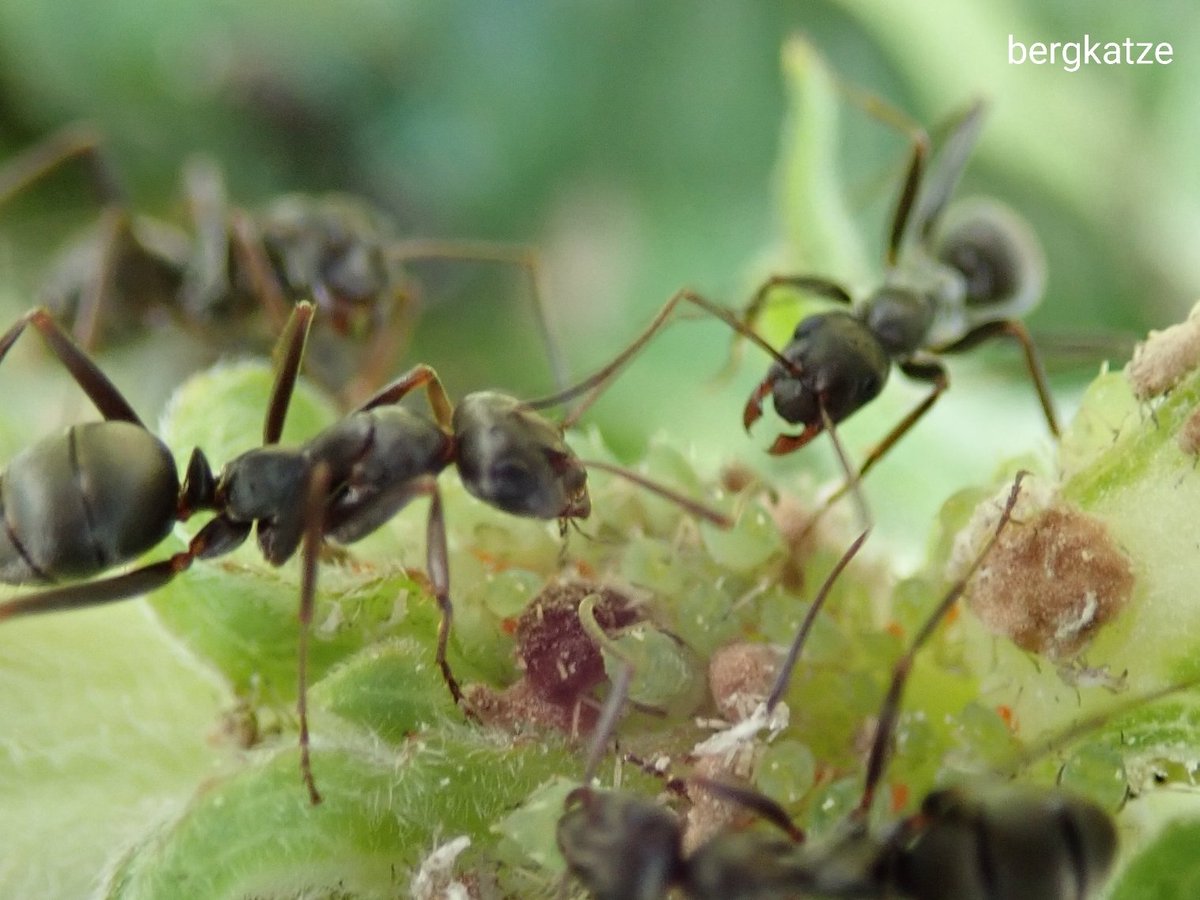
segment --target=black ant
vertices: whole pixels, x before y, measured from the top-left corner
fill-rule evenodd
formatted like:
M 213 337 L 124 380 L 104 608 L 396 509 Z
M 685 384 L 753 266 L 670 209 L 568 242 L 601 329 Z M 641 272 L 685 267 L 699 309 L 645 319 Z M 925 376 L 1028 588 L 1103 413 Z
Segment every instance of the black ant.
M 856 304 L 845 286 L 817 275 L 777 275 L 764 282 L 742 312 L 741 321 L 750 330 L 775 289 L 785 287 L 812 293 L 851 308 L 806 316 L 743 408 L 743 424 L 748 431 L 761 416 L 767 396 L 781 419 L 804 427 L 798 434 L 778 434 L 768 451 L 776 456 L 794 452 L 880 395 L 893 364 L 910 378 L 930 385 L 930 391 L 866 456 L 855 477 L 862 478 L 931 407 L 950 384 L 941 356 L 968 351 L 993 338 L 1008 337 L 1019 342 L 1051 434 L 1059 436 L 1059 426 L 1042 366 L 1027 330 L 1018 319 L 1041 299 L 1045 267 L 1033 233 L 1012 211 L 992 200 L 949 204 L 982 125 L 987 105 L 977 100 L 949 122 L 949 134 L 928 176 L 924 169 L 931 142 L 923 130 L 877 99 L 845 88 L 872 112 L 890 122 L 899 122 L 911 134 L 911 156 L 890 229 L 883 284 Z M 831 503 L 846 491 L 848 484 L 827 501 Z
M 1117 852 L 1117 832 L 1111 817 L 1096 803 L 1062 791 L 1014 785 L 945 788 L 930 792 L 918 811 L 878 833 L 867 821 L 885 771 L 906 681 L 917 654 L 955 603 L 1010 518 L 1021 486 L 1018 476 L 995 531 L 970 568 L 948 591 L 896 664 L 869 754 L 862 797 L 840 832 L 824 846 L 810 846 L 781 805 L 751 789 L 706 779 L 691 779 L 691 784 L 749 809 L 781 829 L 784 834 L 724 830 L 687 855 L 682 850 L 682 828 L 675 817 L 652 800 L 624 791 L 601 791 L 590 786 L 603 744 L 611 734 L 629 679 L 628 666 L 616 682 L 594 738 L 584 785 L 569 794 L 556 836 L 570 873 L 598 900 L 660 900 L 674 887 L 693 900 L 762 900 L 787 897 L 908 897 L 914 900 L 1009 900 L 1084 900 L 1102 886 Z M 1193 685 L 1195 681 L 1157 692 L 1145 701 Z
M 999 203 L 981 200 L 950 206 L 951 198 L 981 128 L 987 106 L 977 100 L 952 121 L 934 171 L 924 177 L 930 142 L 924 131 L 874 98 L 866 95 L 859 100 L 888 121 L 902 121 L 912 136 L 911 157 L 891 227 L 887 248 L 884 284 L 858 304 L 838 282 L 816 275 L 786 275 L 769 277 L 739 314 L 685 290 L 673 296 L 626 352 L 636 352 L 665 324 L 677 303 L 690 302 L 718 319 L 772 357 L 773 363 L 743 407 L 743 426 L 749 431 L 762 415 L 764 401 L 770 396 L 781 419 L 804 427 L 799 434 L 779 434 L 767 451 L 774 455 L 789 455 L 825 431 L 837 442 L 835 426 L 880 395 L 894 363 L 909 378 L 931 384 L 930 392 L 869 452 L 855 473 L 840 446 L 837 450 L 848 479 L 826 502 L 826 508 L 846 493 L 926 414 L 949 385 L 949 375 L 940 356 L 967 351 L 993 338 L 1010 337 L 1020 344 L 1048 426 L 1056 438 L 1060 431 L 1046 379 L 1031 337 L 1018 318 L 1040 301 L 1044 279 L 1040 250 L 1027 225 Z M 772 292 L 783 286 L 817 294 L 853 309 L 819 313 L 802 319 L 787 345 L 777 351 L 753 329 Z
M 297 301 L 310 298 L 318 306 L 320 344 L 309 349 L 307 368 L 322 385 L 355 402 L 379 383 L 399 355 L 415 314 L 417 293 L 406 267 L 413 262 L 445 259 L 518 265 L 529 279 L 536 323 L 549 350 L 552 373 L 562 387 L 562 367 L 540 304 L 538 262 L 532 249 L 484 241 L 399 240 L 389 216 L 359 198 L 342 194 L 284 194 L 254 213 L 230 205 L 221 171 L 210 161 L 196 156 L 184 165 L 182 176 L 192 230 L 190 236 L 165 222 L 132 213 L 129 198 L 97 135 L 84 124 L 65 128 L 0 167 L 0 207 L 50 173 L 73 161 L 82 164 L 103 211 L 97 227 L 65 250 L 42 289 L 41 302 L 69 325 L 76 342 L 90 352 L 121 326 L 154 324 L 165 316 L 191 327 L 221 331 L 222 346 L 239 337 L 255 315 L 262 313 L 271 334 L 280 332 Z
M 562 430 L 537 412 L 538 407 L 566 403 L 576 391 L 528 404 L 494 391 L 471 393 L 453 406 L 433 368 L 419 364 L 375 393 L 352 412 L 295 449 L 278 446 L 314 315 L 314 305 L 303 301 L 295 306 L 277 348 L 277 370 L 264 421 L 263 444 L 236 457 L 215 474 L 200 448 L 193 451 L 181 486 L 170 450 L 146 428 L 120 392 L 44 308 L 30 311 L 0 338 L 0 362 L 27 327 L 33 326 L 105 419 L 72 427 L 19 453 L 0 476 L 0 502 L 6 527 L 0 535 L 0 581 L 16 584 L 90 578 L 152 550 L 178 522 L 204 510 L 214 513 L 181 553 L 118 575 L 43 590 L 0 605 L 0 619 L 122 600 L 155 591 L 199 560 L 222 556 L 241 546 L 254 528 L 262 555 L 274 566 L 301 552 L 298 700 L 302 775 L 313 803 L 320 802 L 309 763 L 306 698 L 308 629 L 312 618 L 319 552 L 324 539 L 348 544 L 369 535 L 415 498 L 428 497 L 427 570 L 440 615 L 435 658 L 454 700 L 462 705 L 462 693 L 446 659 L 452 616 L 445 524 L 436 477 L 453 465 L 470 494 L 505 513 L 568 523 L 590 515 L 587 467 L 621 475 L 723 528 L 733 524 L 726 516 L 616 465 L 579 459 L 563 439 Z M 424 388 L 433 418 L 398 405 L 402 397 Z M 616 375 L 620 358 L 600 372 L 602 382 Z

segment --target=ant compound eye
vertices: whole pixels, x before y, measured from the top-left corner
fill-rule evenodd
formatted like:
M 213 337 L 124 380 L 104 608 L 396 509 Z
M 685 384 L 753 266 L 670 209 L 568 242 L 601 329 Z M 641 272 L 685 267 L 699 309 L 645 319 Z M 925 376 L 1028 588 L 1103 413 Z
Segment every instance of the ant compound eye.
M 1032 307 L 1040 298 L 1044 284 L 1045 268 L 1042 252 L 1028 225 L 1008 208 L 994 201 L 976 200 L 950 208 L 935 245 L 937 258 L 961 274 L 965 283 L 965 300 L 968 307 L 984 308 L 1006 317 L 1016 316 Z

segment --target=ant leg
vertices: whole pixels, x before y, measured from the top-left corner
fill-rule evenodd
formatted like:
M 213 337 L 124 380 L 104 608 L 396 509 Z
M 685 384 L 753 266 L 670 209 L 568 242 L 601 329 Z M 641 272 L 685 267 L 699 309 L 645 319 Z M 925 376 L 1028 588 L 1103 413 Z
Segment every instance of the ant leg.
M 324 531 L 325 508 L 328 501 L 330 482 L 330 470 L 328 464 L 319 461 L 314 467 L 308 480 L 305 505 L 305 526 L 301 554 L 297 688 L 297 711 L 299 722 L 300 769 L 302 779 L 308 791 L 311 804 L 315 806 L 322 801 L 316 786 L 311 765 L 307 696 L 309 644 L 314 607 L 319 557 Z
M 853 304 L 853 299 L 843 286 L 831 280 L 820 276 L 800 275 L 776 275 L 770 277 L 758 288 L 750 302 L 743 308 L 741 320 L 748 327 L 753 327 L 766 304 L 771 293 L 781 287 L 790 287 L 800 291 L 816 294 L 830 300 L 849 306 Z
M 199 558 L 209 558 L 226 554 L 244 542 L 250 531 L 250 523 L 238 523 L 219 516 L 206 525 L 191 541 L 187 550 L 159 562 L 150 564 L 118 576 L 36 592 L 0 605 L 0 622 L 18 616 L 81 608 L 129 599 L 149 593 L 165 585 Z
M 322 511 L 322 535 L 328 533 L 341 542 L 351 542 L 371 530 L 374 524 L 393 514 L 419 495 L 428 496 L 430 503 L 426 534 L 427 572 L 440 613 L 436 652 L 436 662 L 456 704 L 466 710 L 461 689 L 448 663 L 447 652 L 453 617 L 453 610 L 450 594 L 448 553 L 443 508 L 435 476 L 424 475 L 396 485 L 364 503 L 330 513 Z
M 306 301 L 295 305 L 273 354 L 276 358 L 276 372 L 264 422 L 263 445 L 277 444 L 281 435 L 301 364 L 308 335 L 311 328 L 314 309 L 312 304 Z
M 896 263 L 901 250 L 910 235 L 926 241 L 931 235 L 955 190 L 979 135 L 987 109 L 987 103 L 977 99 L 935 130 L 948 136 L 939 141 L 934 165 L 923 174 L 930 149 L 929 137 L 925 130 L 905 114 L 871 93 L 843 85 L 846 95 L 869 114 L 908 136 L 913 146 L 909 168 L 893 220 L 886 260 L 889 267 Z
M 956 188 L 977 140 L 987 111 L 987 103 L 981 99 L 977 99 L 952 117 L 937 130 L 948 132 L 948 136 L 940 142 L 936 157 L 936 164 L 926 181 L 913 221 L 917 234 L 924 241 L 930 237 Z
M 360 405 L 354 412 L 363 412 L 377 407 L 396 403 L 413 390 L 422 387 L 426 389 L 428 401 L 437 424 L 445 431 L 450 432 L 453 407 L 436 371 L 428 364 L 419 364 L 382 388 Z
M 345 407 L 355 408 L 385 379 L 395 363 L 403 356 L 416 319 L 417 295 L 410 288 L 398 287 L 393 289 L 385 300 L 386 318 L 374 331 L 367 345 L 362 351 L 362 361 L 353 376 L 340 392 L 340 399 Z M 333 302 L 324 286 L 319 284 L 314 287 L 314 292 L 323 296 L 325 305 L 332 308 Z
M 911 214 L 917 199 L 921 180 L 924 172 L 925 159 L 928 152 L 928 140 L 923 131 L 918 131 L 913 139 L 910 161 L 902 190 L 897 202 L 888 238 L 885 262 L 890 267 L 896 265 L 906 237 Z
M 197 156 L 187 160 L 184 169 L 184 189 L 196 237 L 194 249 L 181 292 L 183 305 L 195 316 L 204 317 L 214 305 L 224 300 L 237 289 L 235 272 L 231 270 L 231 263 L 238 265 L 248 278 L 252 295 L 260 303 L 276 330 L 285 327 L 292 305 L 286 297 L 251 217 L 241 210 L 230 208 L 223 177 L 218 167 L 209 159 Z
M 642 351 L 656 333 L 667 324 L 674 309 L 682 302 L 691 303 L 719 320 L 754 343 L 781 365 L 789 369 L 794 367 L 762 338 L 744 325 L 732 311 L 688 289 L 682 289 L 674 294 L 659 310 L 646 328 L 622 351 L 599 370 L 565 391 L 522 404 L 533 410 L 562 405 L 582 395 L 582 399 L 566 413 L 561 424 L 564 430 L 574 425 L 606 389 L 611 381 L 632 358 Z
M 875 793 L 885 771 L 889 746 L 899 715 L 903 690 L 917 653 L 931 637 L 937 626 L 955 604 L 1010 520 L 1019 495 L 1022 481 L 1026 473 L 1021 472 L 1016 477 L 994 531 L 967 570 L 949 589 L 913 639 L 909 647 L 895 665 L 890 686 L 881 708 L 876 732 L 868 758 L 863 794 L 854 814 L 860 817 L 867 814 L 873 802 Z
M 917 202 L 921 197 L 921 186 L 930 149 L 930 140 L 924 128 L 909 116 L 874 93 L 840 81 L 838 86 L 847 99 L 869 115 L 906 137 L 910 143 L 909 161 L 902 189 L 892 218 L 888 237 L 885 261 L 889 267 L 895 265 L 913 227 L 924 235 L 930 224 L 930 218 L 923 213 L 924 205 Z M 961 170 L 959 165 L 949 186 L 951 190 Z
M 432 476 L 424 476 L 412 486 L 413 491 L 428 494 L 430 505 L 427 523 L 427 570 L 440 612 L 435 659 L 456 704 L 466 709 L 461 689 L 450 668 L 447 658 L 447 651 L 453 616 L 453 609 L 450 597 L 448 553 L 443 509 L 436 481 Z
M 1008 337 L 1017 341 L 1022 349 L 1029 374 L 1039 398 L 1049 429 L 1054 437 L 1060 437 L 1060 430 L 1053 402 L 1047 383 L 1045 372 L 1031 337 L 1023 324 L 1017 320 L 1008 319 L 984 323 L 974 328 L 959 340 L 938 349 L 938 353 L 949 354 L 967 351 L 988 340 L 998 337 Z
M 123 206 L 126 201 L 126 196 L 112 165 L 101 149 L 100 137 L 87 123 L 77 123 L 63 129 L 6 162 L 0 170 L 0 207 L 41 179 L 60 167 L 76 159 L 83 160 L 98 201 L 104 206 Z
M 322 535 L 329 535 L 339 542 L 350 543 L 368 533 L 418 496 L 428 496 L 430 504 L 426 531 L 427 573 L 440 613 L 436 654 L 436 661 L 455 703 L 467 711 L 461 689 L 448 663 L 447 652 L 453 617 L 447 544 L 443 508 L 435 476 L 424 475 L 397 484 L 363 500 L 322 511 Z
M 214 307 L 226 301 L 238 288 L 231 265 L 238 264 L 249 279 L 251 292 L 264 308 L 276 332 L 284 327 L 292 305 L 286 299 L 249 218 L 238 210 L 231 210 L 222 174 L 213 161 L 203 156 L 193 156 L 186 161 L 183 170 L 184 191 L 195 237 L 183 284 L 180 290 L 181 304 L 193 318 L 201 319 L 211 315 Z
M 38 307 L 25 314 L 0 338 L 0 363 L 4 359 L 11 347 L 30 324 L 41 333 L 47 345 L 106 420 L 126 421 L 144 428 L 143 423 L 121 393 L 96 364 L 67 334 L 45 308 Z
M 90 279 L 81 289 L 72 329 L 74 341 L 83 348 L 90 350 L 96 348 L 102 314 L 113 289 L 120 257 L 136 245 L 128 214 L 121 207 L 111 206 L 106 208 L 101 217 L 98 243 L 100 248 L 98 266 Z
M 536 326 L 545 349 L 555 387 L 561 391 L 567 388 L 566 366 L 560 347 L 551 330 L 542 288 L 542 268 L 537 250 L 529 245 L 473 240 L 414 240 L 397 242 L 392 247 L 391 257 L 401 263 L 428 260 L 445 260 L 500 264 L 514 266 L 525 272 Z

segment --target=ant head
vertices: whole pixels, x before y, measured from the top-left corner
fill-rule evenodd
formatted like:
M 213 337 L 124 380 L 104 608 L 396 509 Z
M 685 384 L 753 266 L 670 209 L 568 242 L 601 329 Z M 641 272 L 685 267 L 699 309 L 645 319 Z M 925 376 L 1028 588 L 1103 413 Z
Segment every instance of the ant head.
M 476 392 L 465 397 L 454 410 L 452 425 L 458 447 L 457 466 L 464 485 L 471 494 L 502 511 L 521 516 L 546 519 L 587 518 L 591 510 L 584 465 L 566 444 L 557 426 L 514 398 L 494 392 Z
M 1020 317 L 1034 307 L 1041 298 L 1045 280 L 1045 261 L 1039 245 L 1028 224 L 1007 207 L 995 201 L 976 199 L 956 204 L 947 210 L 931 246 L 938 260 L 960 273 L 964 281 L 964 299 L 968 312 L 976 312 L 981 320 Z
M 624 791 L 598 791 L 585 787 L 574 790 L 567 798 L 566 811 L 559 821 L 556 833 L 558 845 L 571 871 L 595 898 L 657 898 L 665 896 L 668 886 L 672 884 L 682 863 L 681 834 L 680 826 L 674 815 L 650 799 Z
M 817 425 L 821 423 L 821 406 L 835 423 L 847 417 L 880 393 L 890 370 L 891 359 L 881 342 L 860 319 L 848 312 L 836 311 L 808 317 L 799 324 L 792 339 L 780 354 L 790 364 L 787 368 L 777 361 L 768 374 L 776 413 L 793 424 Z

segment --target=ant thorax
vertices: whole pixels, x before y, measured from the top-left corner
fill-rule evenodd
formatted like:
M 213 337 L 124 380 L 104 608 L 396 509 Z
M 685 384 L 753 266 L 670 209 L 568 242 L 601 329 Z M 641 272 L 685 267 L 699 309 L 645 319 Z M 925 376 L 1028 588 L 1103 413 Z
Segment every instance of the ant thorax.
M 968 312 L 967 293 L 967 280 L 962 272 L 929 255 L 927 249 L 914 247 L 906 253 L 901 265 L 886 273 L 884 286 L 876 295 L 886 292 L 902 292 L 919 298 L 924 309 L 924 329 L 918 347 L 934 347 L 950 343 L 963 336 L 969 329 L 973 321 Z
M 1004 204 L 987 198 L 972 198 L 950 205 L 929 242 L 906 246 L 900 264 L 886 274 L 887 286 L 909 289 L 925 297 L 933 315 L 924 346 L 936 347 L 952 343 L 983 322 L 1022 318 L 1040 302 L 1045 289 L 1046 267 L 1041 247 L 1028 224 Z

